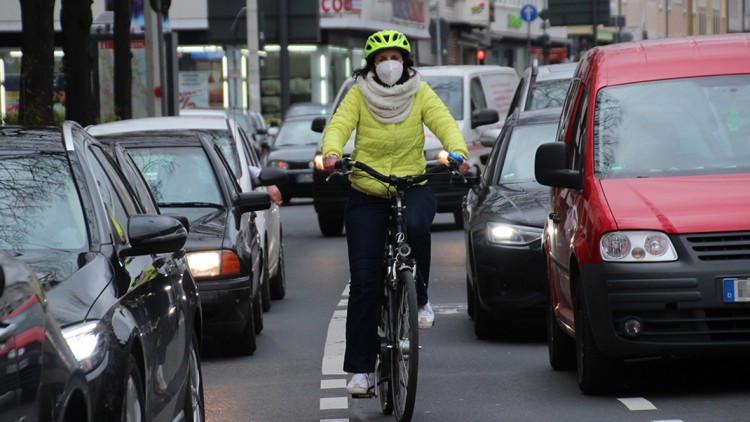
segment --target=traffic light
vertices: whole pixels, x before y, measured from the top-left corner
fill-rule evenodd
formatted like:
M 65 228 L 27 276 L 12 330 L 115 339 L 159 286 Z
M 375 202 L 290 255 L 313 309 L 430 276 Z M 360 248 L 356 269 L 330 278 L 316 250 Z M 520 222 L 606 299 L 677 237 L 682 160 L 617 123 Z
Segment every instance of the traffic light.
M 484 49 L 478 49 L 476 55 L 478 65 L 479 64 L 484 64 L 485 62 L 486 53 Z

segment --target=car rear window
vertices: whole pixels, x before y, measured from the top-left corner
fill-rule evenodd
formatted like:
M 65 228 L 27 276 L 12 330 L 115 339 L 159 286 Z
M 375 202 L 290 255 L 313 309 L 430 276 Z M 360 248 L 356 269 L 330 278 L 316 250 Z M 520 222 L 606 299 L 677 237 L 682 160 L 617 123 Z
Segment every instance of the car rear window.
M 750 75 L 729 75 L 656 81 L 602 88 L 598 93 L 595 107 L 594 150 L 596 175 L 601 178 L 660 177 L 682 175 L 697 175 L 750 172 Z
M 533 83 L 530 88 L 529 99 L 526 104 L 526 110 L 536 110 L 557 107 L 561 107 L 565 98 L 570 83 L 570 79 L 565 79 L 561 80 L 556 80 Z
M 315 132 L 311 129 L 312 120 L 308 120 L 287 120 L 282 124 L 274 141 L 274 147 L 287 147 L 294 146 L 315 145 L 319 144 L 322 134 Z

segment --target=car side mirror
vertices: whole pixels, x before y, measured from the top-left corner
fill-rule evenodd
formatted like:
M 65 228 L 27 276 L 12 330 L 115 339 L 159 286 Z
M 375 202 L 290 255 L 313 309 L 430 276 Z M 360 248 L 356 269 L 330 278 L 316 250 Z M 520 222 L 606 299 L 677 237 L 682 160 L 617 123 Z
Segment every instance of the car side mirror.
M 535 156 L 535 178 L 540 184 L 552 187 L 557 187 L 575 189 L 581 189 L 582 185 L 581 174 L 579 171 L 569 169 L 567 166 L 567 145 L 562 142 L 551 142 L 540 145 L 537 149 Z
M 241 192 L 235 200 L 234 204 L 237 208 L 240 214 L 248 213 L 249 212 L 265 210 L 271 208 L 271 203 L 270 196 L 264 192 Z
M 486 165 L 489 159 L 489 153 L 485 153 L 480 155 L 480 161 L 482 165 Z
M 165 213 L 161 215 L 165 215 L 173 218 L 179 221 L 189 233 L 190 227 L 189 220 L 186 216 L 182 215 L 178 215 L 169 213 Z
M 497 110 L 489 108 L 482 109 L 476 110 L 471 114 L 471 129 L 475 128 L 479 126 L 487 125 L 496 123 L 500 120 L 498 115 Z
M 165 215 L 143 214 L 137 214 L 129 217 L 127 226 L 128 226 L 129 247 L 123 250 L 120 254 L 122 256 L 134 256 L 166 253 L 179 251 L 184 244 L 187 238 L 187 230 L 180 221 L 172 217 Z
M 311 130 L 318 133 L 323 133 L 324 130 L 326 125 L 326 117 L 324 116 L 319 116 L 315 118 L 314 118 L 311 124 Z
M 269 131 L 265 128 L 257 128 L 256 130 L 256 134 L 262 135 L 266 135 L 268 132 Z
M 464 177 L 469 187 L 473 189 L 475 187 L 480 183 L 481 177 L 481 170 L 476 167 L 472 167 L 469 171 Z
M 288 173 L 284 170 L 279 168 L 271 167 L 262 167 L 258 179 L 260 185 L 264 186 L 277 185 L 285 183 L 288 181 Z

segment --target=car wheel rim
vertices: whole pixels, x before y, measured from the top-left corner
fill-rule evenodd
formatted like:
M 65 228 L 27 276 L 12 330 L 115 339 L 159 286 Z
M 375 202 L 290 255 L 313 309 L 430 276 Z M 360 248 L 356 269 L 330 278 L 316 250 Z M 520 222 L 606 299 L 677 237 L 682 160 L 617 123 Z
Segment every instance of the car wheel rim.
M 202 406 L 200 394 L 201 382 L 201 375 L 199 367 L 198 358 L 194 349 L 190 352 L 190 362 L 189 375 L 190 389 L 189 393 L 191 397 L 192 413 L 192 421 L 198 422 L 202 420 L 202 415 L 201 408 Z

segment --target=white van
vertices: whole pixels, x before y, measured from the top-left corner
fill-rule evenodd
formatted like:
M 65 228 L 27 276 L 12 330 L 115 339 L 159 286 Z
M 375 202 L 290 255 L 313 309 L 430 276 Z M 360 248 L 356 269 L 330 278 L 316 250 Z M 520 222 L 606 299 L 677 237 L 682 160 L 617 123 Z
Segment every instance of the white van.
M 456 65 L 424 67 L 417 68 L 422 81 L 427 82 L 444 102 L 464 135 L 469 151 L 469 164 L 480 172 L 484 167 L 480 158 L 482 154 L 488 152 L 490 148 L 482 145 L 481 140 L 485 138 L 494 141 L 499 133 L 503 122 L 499 117 L 507 114 L 519 78 L 514 68 L 492 65 Z M 348 192 L 348 183 L 339 177 L 326 182 L 328 174 L 322 168 L 322 159 L 317 156 L 314 174 L 313 200 L 321 232 L 327 236 L 340 235 L 343 228 L 343 213 Z M 449 175 L 432 177 L 429 182 L 438 200 L 438 212 L 453 212 L 456 224 L 461 227 L 463 220 L 461 208 L 461 202 L 468 189 L 467 185 L 452 184 Z M 437 164 L 443 145 L 425 126 L 425 155 L 429 166 Z M 325 120 L 326 125 L 342 100 L 355 81 L 349 77 L 341 87 Z M 345 155 L 350 154 L 354 146 L 354 132 L 343 150 Z M 323 131 L 324 124 L 313 123 L 314 130 Z

